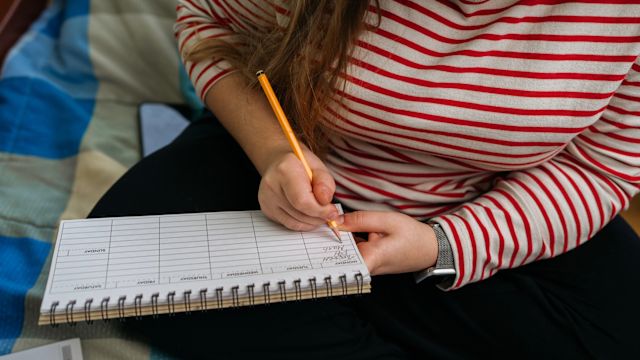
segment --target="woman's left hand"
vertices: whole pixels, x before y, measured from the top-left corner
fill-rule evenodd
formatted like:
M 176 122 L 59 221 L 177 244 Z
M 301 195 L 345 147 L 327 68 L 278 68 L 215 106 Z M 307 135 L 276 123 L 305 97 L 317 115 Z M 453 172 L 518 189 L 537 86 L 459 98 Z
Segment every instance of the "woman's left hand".
M 357 245 L 371 274 L 375 275 L 412 272 L 422 270 L 434 265 L 437 259 L 438 247 L 434 231 L 430 226 L 401 213 L 395 212 L 369 211 L 355 211 L 344 215 L 344 221 L 339 230 L 355 232 L 368 232 L 368 240 L 357 239 Z

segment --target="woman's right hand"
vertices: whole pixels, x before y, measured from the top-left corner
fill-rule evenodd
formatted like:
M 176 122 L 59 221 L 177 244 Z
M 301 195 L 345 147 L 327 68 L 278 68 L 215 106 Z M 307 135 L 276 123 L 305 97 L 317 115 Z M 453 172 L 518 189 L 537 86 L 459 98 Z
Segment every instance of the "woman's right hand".
M 221 78 L 206 94 L 206 103 L 223 125 L 240 145 L 262 177 L 258 197 L 263 213 L 269 218 L 293 230 L 302 231 L 310 230 L 320 225 L 329 219 L 336 219 L 338 215 L 337 209 L 331 203 L 335 189 L 335 183 L 323 162 L 308 149 L 301 144 L 306 159 L 312 169 L 313 184 L 309 179 L 300 160 L 295 156 L 263 92 L 248 87 L 245 78 L 237 72 Z
M 279 223 L 292 230 L 299 231 L 307 231 L 312 230 L 330 220 L 338 220 L 339 216 L 337 209 L 331 202 L 335 189 L 335 182 L 324 163 L 313 153 L 303 146 L 303 152 L 313 174 L 313 181 L 310 180 L 301 162 L 291 150 L 278 152 L 272 156 L 266 169 L 263 173 L 258 194 L 258 199 L 263 213 L 270 219 Z

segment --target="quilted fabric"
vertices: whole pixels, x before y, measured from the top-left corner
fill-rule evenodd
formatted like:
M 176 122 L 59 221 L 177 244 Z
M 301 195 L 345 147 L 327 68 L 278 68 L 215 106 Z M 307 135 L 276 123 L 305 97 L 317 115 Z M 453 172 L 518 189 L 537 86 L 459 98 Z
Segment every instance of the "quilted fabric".
M 54 328 L 40 327 L 36 324 L 49 267 L 50 254 L 59 220 L 85 217 L 102 194 L 132 165 L 139 160 L 138 107 L 142 102 L 155 102 L 199 105 L 179 60 L 172 27 L 175 19 L 176 0 L 54 0 L 8 54 L 0 76 L 0 355 L 71 337 L 81 337 L 85 359 L 165 358 L 163 354 L 124 336 L 115 322 Z

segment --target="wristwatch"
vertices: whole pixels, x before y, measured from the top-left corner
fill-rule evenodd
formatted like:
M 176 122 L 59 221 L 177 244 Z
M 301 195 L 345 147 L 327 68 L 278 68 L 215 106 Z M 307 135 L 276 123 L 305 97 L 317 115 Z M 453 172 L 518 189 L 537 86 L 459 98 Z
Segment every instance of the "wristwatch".
M 435 266 L 433 266 L 415 273 L 416 282 L 420 282 L 428 277 L 435 276 L 451 277 L 456 275 L 453 252 L 447 237 L 441 226 L 437 223 L 433 222 L 426 223 L 434 230 L 438 246 L 438 254 Z

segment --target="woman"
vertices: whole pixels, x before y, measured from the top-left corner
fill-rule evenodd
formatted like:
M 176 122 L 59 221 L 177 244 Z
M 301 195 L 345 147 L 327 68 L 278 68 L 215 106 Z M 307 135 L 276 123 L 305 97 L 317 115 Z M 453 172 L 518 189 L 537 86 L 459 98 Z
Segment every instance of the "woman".
M 255 329 L 243 351 L 261 350 L 278 358 L 316 351 L 323 357 L 374 357 L 463 358 L 487 355 L 506 357 L 622 358 L 640 354 L 632 335 L 640 315 L 633 305 L 638 298 L 636 257 L 640 252 L 638 238 L 616 214 L 628 206 L 640 183 L 640 63 L 640 4 L 628 1 L 499 1 L 495 0 L 381 1 L 335 1 L 184 0 L 179 3 L 176 33 L 187 70 L 200 96 L 241 148 L 259 174 L 258 205 L 268 217 L 292 229 L 307 230 L 336 219 L 344 230 L 367 234 L 358 245 L 370 271 L 374 275 L 373 294 L 359 299 L 334 299 L 314 304 L 299 304 L 210 316 L 225 328 Z M 249 177 L 250 170 L 234 170 L 232 160 L 195 151 L 220 151 L 203 145 L 214 140 L 192 129 L 156 159 L 177 159 L 189 151 L 193 166 L 215 168 L 223 175 L 202 177 L 223 186 Z M 288 115 L 301 134 L 314 175 L 312 184 L 290 148 L 252 76 L 258 69 L 266 70 Z M 205 205 L 178 205 L 167 211 L 226 210 L 255 194 L 246 188 L 247 193 L 210 194 Z M 270 325 L 251 323 L 251 318 L 279 320 L 277 330 L 266 336 Z M 192 194 L 216 192 L 204 184 L 192 186 Z M 350 212 L 339 217 L 331 201 L 341 202 Z

